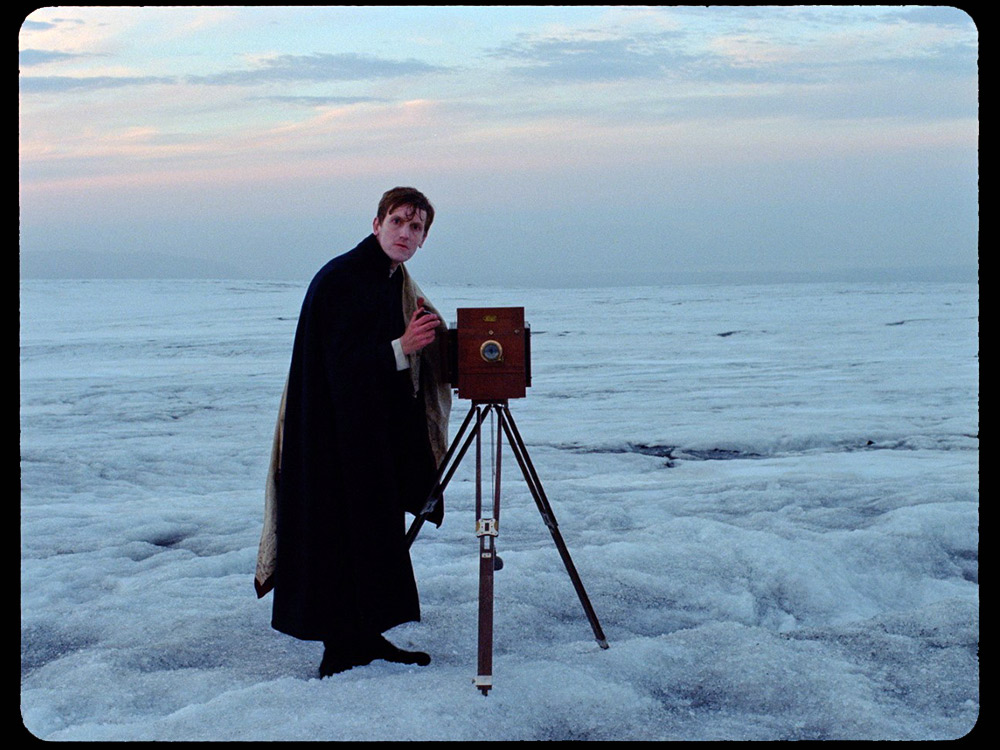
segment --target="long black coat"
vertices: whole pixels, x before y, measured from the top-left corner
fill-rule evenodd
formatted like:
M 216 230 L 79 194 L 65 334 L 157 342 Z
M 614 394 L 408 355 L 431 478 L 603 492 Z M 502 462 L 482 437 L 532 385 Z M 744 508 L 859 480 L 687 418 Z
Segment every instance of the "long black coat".
M 407 371 L 398 372 L 391 343 L 406 330 L 401 306 L 402 272 L 389 275 L 390 261 L 372 234 L 352 250 L 328 262 L 315 276 L 305 296 L 297 328 L 288 380 L 277 501 L 277 569 L 275 577 L 272 627 L 304 640 L 331 640 L 362 630 L 380 633 L 404 622 L 420 620 L 419 600 L 405 537 L 405 510 L 418 511 L 434 481 L 435 463 L 428 439 L 422 399 Z

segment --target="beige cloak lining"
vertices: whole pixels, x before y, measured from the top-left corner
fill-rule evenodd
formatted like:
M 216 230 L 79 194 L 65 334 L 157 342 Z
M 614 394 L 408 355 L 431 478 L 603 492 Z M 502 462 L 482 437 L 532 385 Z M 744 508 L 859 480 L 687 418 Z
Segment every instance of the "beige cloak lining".
M 451 386 L 444 380 L 438 339 L 419 353 L 408 355 L 409 369 L 415 393 L 419 387 L 423 369 L 425 386 L 424 396 L 429 440 L 436 461 L 439 466 L 448 448 L 448 427 L 451 405 Z M 254 583 L 258 597 L 263 597 L 273 588 L 276 565 L 276 529 L 278 477 L 282 447 L 287 386 L 287 379 L 280 403 L 273 439 L 269 468 L 265 485 L 265 509 Z M 426 309 L 439 316 L 442 328 L 446 327 L 443 316 L 435 309 L 401 263 L 399 268 L 403 274 L 402 311 L 404 321 L 408 322 L 416 308 L 418 299 L 423 296 Z

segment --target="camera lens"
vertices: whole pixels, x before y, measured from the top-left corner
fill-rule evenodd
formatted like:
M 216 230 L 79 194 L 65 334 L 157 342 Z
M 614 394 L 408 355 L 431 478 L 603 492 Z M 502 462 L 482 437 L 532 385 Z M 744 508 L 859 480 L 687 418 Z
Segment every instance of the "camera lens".
M 499 342 L 492 340 L 488 340 L 482 344 L 480 351 L 482 358 L 488 362 L 496 362 L 501 361 L 503 352 L 502 347 Z

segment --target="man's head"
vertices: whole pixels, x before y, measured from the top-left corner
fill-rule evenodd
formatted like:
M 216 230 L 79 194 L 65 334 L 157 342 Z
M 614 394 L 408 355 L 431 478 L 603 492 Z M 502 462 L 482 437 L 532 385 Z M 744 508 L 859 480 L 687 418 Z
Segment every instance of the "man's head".
M 377 217 L 379 221 L 384 221 L 386 217 L 396 209 L 404 206 L 408 206 L 425 212 L 425 235 L 429 230 L 434 218 L 434 208 L 430 202 L 424 194 L 412 187 L 397 187 L 384 193 L 378 206 Z
M 373 232 L 378 239 L 381 247 L 393 262 L 394 266 L 410 259 L 424 242 L 434 217 L 434 208 L 426 197 L 415 188 L 398 187 L 386 192 L 383 196 L 378 207 L 377 215 L 373 222 Z

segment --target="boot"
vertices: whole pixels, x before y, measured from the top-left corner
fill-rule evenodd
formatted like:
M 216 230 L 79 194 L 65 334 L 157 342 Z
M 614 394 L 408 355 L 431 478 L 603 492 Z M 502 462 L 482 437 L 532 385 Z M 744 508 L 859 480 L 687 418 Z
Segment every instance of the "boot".
M 371 663 L 376 657 L 371 648 L 352 641 L 346 643 L 339 641 L 325 641 L 323 657 L 319 669 L 320 679 L 349 670 L 356 666 L 362 666 Z
M 380 633 L 370 639 L 370 649 L 376 658 L 382 659 L 390 662 L 423 666 L 429 665 L 431 658 L 427 653 L 416 651 L 409 651 L 398 648 L 386 639 Z

